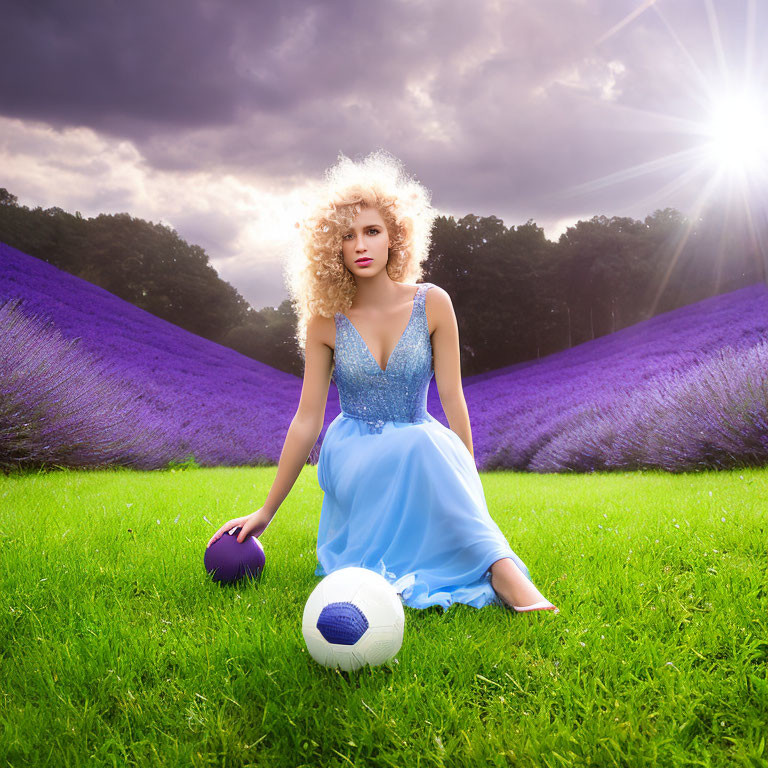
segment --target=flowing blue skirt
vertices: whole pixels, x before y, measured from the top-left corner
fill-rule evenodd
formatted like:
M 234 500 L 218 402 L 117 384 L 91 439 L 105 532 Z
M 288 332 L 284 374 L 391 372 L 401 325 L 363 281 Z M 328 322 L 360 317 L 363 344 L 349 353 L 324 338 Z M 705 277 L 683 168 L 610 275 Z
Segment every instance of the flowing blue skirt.
M 370 433 L 366 423 L 341 413 L 328 425 L 317 464 L 318 481 L 324 494 L 319 524 L 315 575 L 322 576 L 348 566 L 364 567 L 380 574 L 397 589 L 403 604 L 421 609 L 440 604 L 445 611 L 454 601 L 478 608 L 502 602 L 491 585 L 491 564 L 509 556 L 529 579 L 528 569 L 512 550 L 488 511 L 482 485 L 472 456 L 458 435 L 429 414 L 427 420 L 418 423 L 386 421 L 380 433 Z

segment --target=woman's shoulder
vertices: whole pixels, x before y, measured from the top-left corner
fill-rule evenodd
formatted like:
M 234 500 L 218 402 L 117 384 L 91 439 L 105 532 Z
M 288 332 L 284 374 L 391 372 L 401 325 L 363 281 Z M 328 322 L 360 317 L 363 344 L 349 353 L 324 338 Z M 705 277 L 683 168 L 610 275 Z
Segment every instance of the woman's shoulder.
M 431 303 L 450 301 L 449 294 L 441 287 L 434 283 L 425 281 L 421 283 L 415 284 L 411 287 L 418 288 L 424 287 L 423 291 L 425 300 Z
M 327 317 L 317 314 L 311 316 L 307 322 L 307 339 L 311 336 L 333 349 L 335 345 L 335 315 Z

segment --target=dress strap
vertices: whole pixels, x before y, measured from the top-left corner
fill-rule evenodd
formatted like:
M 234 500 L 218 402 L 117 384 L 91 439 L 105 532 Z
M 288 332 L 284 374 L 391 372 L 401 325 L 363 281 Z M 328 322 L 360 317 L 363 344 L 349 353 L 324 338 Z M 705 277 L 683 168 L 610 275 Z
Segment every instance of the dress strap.
M 414 300 L 421 308 L 425 308 L 426 295 L 429 288 L 433 287 L 433 283 L 423 283 L 419 285 Z

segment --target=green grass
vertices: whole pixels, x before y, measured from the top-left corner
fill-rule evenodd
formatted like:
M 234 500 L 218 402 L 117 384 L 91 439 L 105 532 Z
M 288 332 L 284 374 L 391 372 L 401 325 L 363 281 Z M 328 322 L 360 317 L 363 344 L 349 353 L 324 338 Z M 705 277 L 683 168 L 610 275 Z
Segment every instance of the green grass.
M 419 610 L 407 608 L 403 647 L 387 665 L 350 674 L 320 667 L 307 655 L 301 632 L 302 607 L 315 584 L 315 543 L 322 496 L 314 467 L 308 465 L 262 539 L 268 561 L 260 582 L 226 588 L 209 581 L 202 564 L 205 543 L 217 525 L 262 504 L 276 468 L 218 469 L 141 473 L 126 471 L 40 473 L 0 478 L 0 765 L 279 766 L 651 766 L 768 765 L 764 731 L 768 721 L 766 565 L 768 470 L 676 475 L 645 473 L 573 475 L 482 474 L 489 510 L 544 592 L 561 607 L 561 614 L 515 615 L 498 606 Z

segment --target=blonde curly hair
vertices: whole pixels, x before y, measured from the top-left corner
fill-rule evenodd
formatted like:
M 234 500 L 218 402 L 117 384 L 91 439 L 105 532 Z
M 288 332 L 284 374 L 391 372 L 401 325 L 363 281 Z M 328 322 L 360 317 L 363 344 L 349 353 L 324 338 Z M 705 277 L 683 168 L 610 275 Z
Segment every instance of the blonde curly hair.
M 422 276 L 422 263 L 427 259 L 431 238 L 431 232 L 437 213 L 431 206 L 431 193 L 419 182 L 407 175 L 400 161 L 383 150 L 376 150 L 357 163 L 340 153 L 335 165 L 326 171 L 325 180 L 302 221 L 296 224 L 300 231 L 300 244 L 292 260 L 287 266 L 285 279 L 297 317 L 296 339 L 302 358 L 305 353 L 307 324 L 314 315 L 333 317 L 336 312 L 347 312 L 357 289 L 354 276 L 344 264 L 342 254 L 342 237 L 362 209 L 368 207 L 377 209 L 384 220 L 390 238 L 390 250 L 386 268 L 390 278 L 398 282 L 416 281 Z

